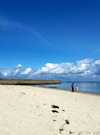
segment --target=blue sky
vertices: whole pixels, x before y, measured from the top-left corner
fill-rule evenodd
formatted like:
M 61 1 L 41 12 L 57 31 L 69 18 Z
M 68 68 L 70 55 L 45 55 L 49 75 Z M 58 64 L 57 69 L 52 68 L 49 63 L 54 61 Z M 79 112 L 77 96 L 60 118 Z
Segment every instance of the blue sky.
M 37 69 L 42 66 L 46 63 L 55 63 L 72 62 L 86 58 L 95 59 L 100 59 L 100 4 L 99 0 L 8 0 L 0 1 L 0 67 L 13 67 L 19 63 L 25 66 L 30 66 Z

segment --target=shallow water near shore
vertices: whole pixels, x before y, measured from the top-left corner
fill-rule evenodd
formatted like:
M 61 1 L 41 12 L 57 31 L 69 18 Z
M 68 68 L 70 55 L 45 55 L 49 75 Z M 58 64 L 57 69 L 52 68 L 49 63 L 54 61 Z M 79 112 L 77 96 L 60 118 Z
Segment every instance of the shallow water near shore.
M 75 89 L 77 89 L 81 92 L 85 92 L 89 93 L 100 94 L 100 82 L 75 82 L 74 85 Z M 55 88 L 64 90 L 68 91 L 66 90 L 71 90 L 71 88 L 72 82 L 67 82 L 65 81 L 60 84 L 56 85 L 51 85 L 47 86 L 50 88 Z

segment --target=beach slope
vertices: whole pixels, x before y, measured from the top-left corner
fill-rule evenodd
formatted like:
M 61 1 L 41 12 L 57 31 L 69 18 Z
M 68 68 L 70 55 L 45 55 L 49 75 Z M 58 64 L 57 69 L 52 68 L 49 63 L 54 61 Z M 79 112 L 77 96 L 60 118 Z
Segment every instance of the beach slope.
M 0 134 L 3 135 L 100 135 L 100 97 L 99 95 L 95 95 L 78 93 L 74 93 L 58 90 L 52 89 L 42 88 L 27 86 L 18 86 L 0 85 Z

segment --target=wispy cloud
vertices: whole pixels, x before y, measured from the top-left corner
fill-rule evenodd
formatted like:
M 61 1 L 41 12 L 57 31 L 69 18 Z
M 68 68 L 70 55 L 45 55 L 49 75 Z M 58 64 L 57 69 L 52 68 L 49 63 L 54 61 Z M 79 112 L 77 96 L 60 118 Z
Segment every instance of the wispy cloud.
M 9 20 L 9 19 L 2 17 L 0 17 L 0 31 L 9 31 L 7 32 L 11 31 L 18 32 L 16 31 L 21 32 L 26 32 L 31 34 L 32 36 L 33 34 L 33 39 L 35 37 L 36 38 L 41 42 L 45 43 L 43 44 L 50 45 L 51 44 L 50 41 L 43 36 L 42 35 L 42 34 L 32 27 L 29 26 L 23 23 Z

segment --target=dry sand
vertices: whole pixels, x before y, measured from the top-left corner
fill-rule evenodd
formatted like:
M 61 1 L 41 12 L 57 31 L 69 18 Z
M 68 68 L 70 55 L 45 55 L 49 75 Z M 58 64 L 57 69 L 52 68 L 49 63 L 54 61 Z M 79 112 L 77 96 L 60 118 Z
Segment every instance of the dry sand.
M 6 86 L 0 85 L 0 135 L 100 135 L 100 96 L 94 95 L 84 94 L 78 93 L 74 93 L 63 91 L 44 88 L 40 88 L 28 86 Z

